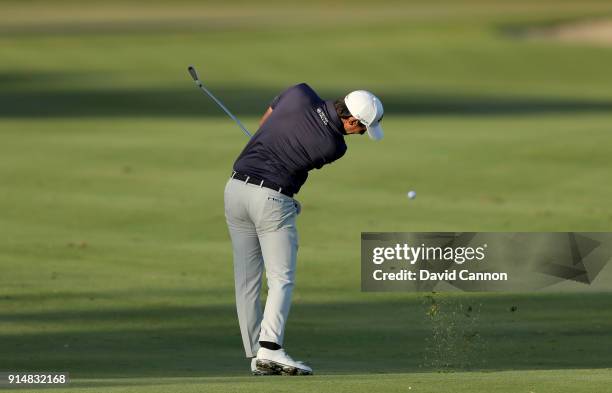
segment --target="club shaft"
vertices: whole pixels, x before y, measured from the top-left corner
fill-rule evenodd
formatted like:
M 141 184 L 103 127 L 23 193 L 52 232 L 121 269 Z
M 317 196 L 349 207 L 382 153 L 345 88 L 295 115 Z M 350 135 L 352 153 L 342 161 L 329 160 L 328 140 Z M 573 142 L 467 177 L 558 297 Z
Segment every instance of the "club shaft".
M 196 80 L 196 85 L 216 103 L 231 119 L 235 121 L 245 134 L 250 138 L 252 135 L 240 121 L 240 120 L 233 115 L 225 106 L 222 102 L 215 97 L 202 83 L 200 80 Z

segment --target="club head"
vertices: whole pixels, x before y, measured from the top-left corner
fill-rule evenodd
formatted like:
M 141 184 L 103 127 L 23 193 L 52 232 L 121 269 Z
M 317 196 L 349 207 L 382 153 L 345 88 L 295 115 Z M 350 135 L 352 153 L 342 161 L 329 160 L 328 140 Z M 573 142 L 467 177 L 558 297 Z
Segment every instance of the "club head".
M 195 82 L 199 81 L 199 77 L 196 70 L 195 69 L 191 64 L 188 68 L 188 71 L 191 76 Z

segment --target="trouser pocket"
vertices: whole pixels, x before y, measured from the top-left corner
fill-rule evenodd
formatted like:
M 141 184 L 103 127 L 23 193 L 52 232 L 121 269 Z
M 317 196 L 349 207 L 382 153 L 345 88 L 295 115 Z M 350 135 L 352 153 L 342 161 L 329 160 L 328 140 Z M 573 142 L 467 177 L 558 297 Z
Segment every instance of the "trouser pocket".
M 279 193 L 266 193 L 259 223 L 260 229 L 264 231 L 278 230 L 284 228 L 295 227 L 295 219 L 298 209 L 294 199 Z

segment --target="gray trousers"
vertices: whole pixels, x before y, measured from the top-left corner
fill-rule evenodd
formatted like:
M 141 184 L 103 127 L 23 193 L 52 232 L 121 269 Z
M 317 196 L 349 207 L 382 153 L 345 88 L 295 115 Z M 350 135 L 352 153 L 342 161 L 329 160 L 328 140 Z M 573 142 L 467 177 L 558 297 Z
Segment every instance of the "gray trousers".
M 225 214 L 233 248 L 236 305 L 239 323 L 246 357 L 256 356 L 260 341 L 274 342 L 282 346 L 286 321 L 289 313 L 294 283 L 298 239 L 296 225 L 296 217 L 299 212 L 299 204 L 295 200 L 276 191 L 231 178 L 226 184 L 224 196 Z M 262 312 L 260 296 L 264 266 L 266 273 L 268 288 L 268 293 L 264 311 Z

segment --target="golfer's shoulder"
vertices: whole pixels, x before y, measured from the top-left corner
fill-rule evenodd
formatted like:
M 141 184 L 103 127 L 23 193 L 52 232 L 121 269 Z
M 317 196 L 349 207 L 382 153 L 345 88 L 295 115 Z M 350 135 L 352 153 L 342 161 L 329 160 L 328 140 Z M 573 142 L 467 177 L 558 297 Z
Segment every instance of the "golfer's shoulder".
M 298 84 L 290 86 L 280 94 L 276 100 L 275 99 L 276 103 L 283 101 L 288 103 L 300 105 L 311 103 L 320 102 L 321 100 L 315 91 L 307 83 L 303 82 Z
M 313 88 L 306 83 L 307 82 L 302 82 L 291 87 L 293 90 L 294 88 L 297 93 L 297 94 L 301 94 L 305 96 L 313 96 L 311 95 L 317 96 L 317 95 Z
M 305 82 L 304 82 L 299 83 L 288 87 L 282 92 L 282 94 L 293 93 L 291 94 L 302 95 L 316 94 L 312 87 Z

